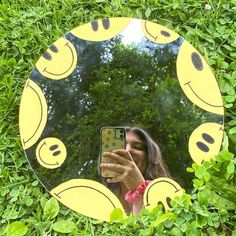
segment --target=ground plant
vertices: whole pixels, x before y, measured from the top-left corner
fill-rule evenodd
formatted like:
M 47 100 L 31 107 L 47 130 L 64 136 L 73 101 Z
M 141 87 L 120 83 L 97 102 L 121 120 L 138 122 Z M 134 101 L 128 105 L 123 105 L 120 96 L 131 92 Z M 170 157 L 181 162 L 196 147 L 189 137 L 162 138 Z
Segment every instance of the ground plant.
M 0 7 L 0 235 L 16 236 L 31 235 L 153 235 L 236 235 L 236 179 L 235 175 L 236 155 L 236 25 L 235 17 L 236 7 L 236 0 L 129 0 L 36 0 L 0 0 Z M 118 210 L 112 213 L 110 222 L 102 222 L 85 217 L 70 210 L 51 197 L 41 185 L 32 171 L 27 161 L 20 143 L 18 121 L 19 105 L 25 82 L 39 57 L 48 47 L 53 42 L 76 26 L 95 20 L 114 16 L 123 16 L 149 20 L 163 25 L 177 32 L 198 49 L 211 67 L 217 79 L 224 102 L 225 112 L 225 125 L 224 138 L 220 153 L 209 162 L 205 162 L 200 166 L 193 164 L 185 170 L 194 174 L 192 194 L 186 194 L 171 201 L 172 209 L 165 212 L 159 204 L 151 213 L 144 209 L 139 217 L 133 216 L 123 219 Z

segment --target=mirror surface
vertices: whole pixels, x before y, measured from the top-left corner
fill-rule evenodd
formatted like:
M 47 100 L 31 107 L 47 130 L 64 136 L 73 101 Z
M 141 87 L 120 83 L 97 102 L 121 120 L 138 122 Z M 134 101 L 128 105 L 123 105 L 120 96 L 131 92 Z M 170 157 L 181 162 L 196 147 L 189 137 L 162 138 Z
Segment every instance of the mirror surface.
M 99 42 L 94 42 L 81 39 L 68 32 L 64 37 L 74 45 L 78 57 L 78 61 L 75 70 L 66 79 L 58 80 L 46 79 L 35 67 L 30 77 L 42 90 L 48 106 L 48 116 L 46 126 L 38 142 L 26 150 L 27 157 L 34 171 L 46 188 L 50 190 L 65 181 L 76 178 L 92 179 L 101 182 L 98 172 L 98 159 L 100 148 L 100 129 L 104 126 L 139 126 L 145 129 L 160 146 L 164 159 L 174 180 L 189 192 L 192 187 L 192 175 L 185 170 L 193 163 L 188 150 L 188 141 L 191 134 L 200 124 L 208 122 L 223 124 L 223 116 L 208 112 L 193 104 L 186 96 L 181 88 L 177 77 L 176 66 L 177 55 L 184 40 L 181 36 L 169 44 L 157 44 L 152 42 L 145 37 L 140 27 L 140 23 L 137 19 L 124 31 L 111 39 Z M 65 144 L 67 151 L 67 156 L 60 168 L 48 169 L 42 167 L 35 157 L 35 151 L 39 142 L 48 137 L 54 137 L 59 139 Z

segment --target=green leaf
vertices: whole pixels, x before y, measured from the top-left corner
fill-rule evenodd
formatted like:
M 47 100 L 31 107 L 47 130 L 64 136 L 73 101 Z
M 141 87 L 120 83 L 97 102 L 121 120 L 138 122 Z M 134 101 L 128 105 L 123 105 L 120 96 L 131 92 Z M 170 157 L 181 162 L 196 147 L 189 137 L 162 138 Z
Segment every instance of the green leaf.
M 111 222 L 114 221 L 123 219 L 124 215 L 123 216 L 123 211 L 121 209 L 117 208 L 118 209 L 114 209 L 111 214 L 110 216 L 110 220 Z
M 9 226 L 7 230 L 7 236 L 22 236 L 26 234 L 28 230 L 28 228 L 24 223 L 19 221 L 14 221 L 16 222 L 12 222 Z
M 221 67 L 221 68 L 226 69 L 230 66 L 229 65 L 227 62 L 223 61 Z M 233 95 L 231 90 L 228 94 L 229 94 Z
M 222 145 L 222 150 L 226 150 L 227 151 L 228 150 L 229 142 L 228 136 L 226 132 L 224 130 L 224 133 Z
M 224 97 L 225 101 L 229 103 L 231 103 L 235 101 L 235 95 L 231 96 L 233 95 L 228 95 Z
M 236 208 L 235 188 L 236 187 L 232 184 L 226 182 L 228 181 L 224 178 L 217 177 L 215 176 L 211 176 L 211 180 L 205 184 L 208 189 L 214 190 L 212 191 L 219 193 L 221 197 L 222 197 L 234 203 Z
M 170 219 L 176 219 L 176 215 L 175 214 L 171 212 L 168 212 L 160 216 L 155 220 L 151 223 L 151 227 L 155 227 L 167 220 Z
M 45 205 L 48 200 L 47 200 L 46 196 L 42 196 L 40 199 L 40 204 L 43 209 Z
M 40 181 L 36 180 L 32 182 L 32 186 L 37 186 L 39 182 Z
M 57 200 L 53 197 L 49 199 L 46 203 L 43 210 L 43 215 L 44 219 L 52 219 L 56 217 L 58 215 L 59 211 L 59 205 Z
M 229 130 L 229 134 L 235 134 L 236 132 L 236 127 L 234 127 Z
M 227 171 L 229 174 L 233 174 L 235 170 L 235 164 L 231 161 L 230 161 L 227 167 Z
M 187 228 L 186 224 L 182 224 L 180 227 L 180 228 L 182 232 L 186 232 Z
M 181 20 L 184 22 L 188 19 L 187 18 L 185 14 L 183 12 L 179 11 L 178 14 Z
M 187 172 L 193 173 L 191 172 L 194 172 L 194 169 L 190 168 L 192 167 L 187 167 L 186 171 L 187 169 Z
M 200 227 L 201 227 L 205 226 L 208 222 L 208 217 L 200 215 L 198 215 L 197 220 L 198 223 Z
M 151 8 L 147 8 L 147 10 L 145 12 L 145 16 L 147 19 L 150 15 L 152 11 Z
M 233 51 L 234 49 L 234 48 L 228 45 L 223 45 L 223 47 L 230 51 Z
M 200 166 L 195 172 L 196 177 L 200 179 L 204 176 L 207 170 L 206 170 L 205 166 Z
M 209 181 L 211 177 L 210 172 L 209 174 L 208 172 L 204 174 L 203 177 L 205 181 Z
M 179 228 L 175 227 L 170 231 L 170 234 L 168 235 L 182 236 L 183 234 L 180 230 Z
M 229 108 L 233 107 L 233 104 L 231 103 L 227 103 L 229 104 L 225 104 L 224 107 L 228 109 Z
M 77 229 L 78 229 L 76 225 L 73 221 L 67 220 L 60 220 L 55 223 L 54 223 L 52 227 L 54 231 L 61 233 L 69 233 L 77 231 Z
M 202 181 L 198 179 L 194 179 L 193 181 L 194 185 L 195 188 L 199 188 L 203 185 L 203 181 Z
M 180 225 L 184 224 L 185 220 L 184 218 L 180 217 L 179 216 L 176 220 L 176 222 L 179 226 Z
M 236 119 L 232 120 L 227 124 L 231 126 L 236 125 Z
M 217 157 L 217 160 L 222 161 L 228 161 L 232 160 L 232 159 L 234 156 L 234 154 L 229 152 L 230 151 L 224 150 L 222 151 L 221 151 Z
M 26 205 L 27 206 L 31 206 L 33 203 L 33 199 L 31 197 L 27 196 L 26 196 L 24 200 L 24 202 Z
M 211 197 L 211 191 L 207 189 L 203 189 L 205 190 L 199 191 L 198 196 L 198 200 L 201 205 L 208 205 L 209 201 Z

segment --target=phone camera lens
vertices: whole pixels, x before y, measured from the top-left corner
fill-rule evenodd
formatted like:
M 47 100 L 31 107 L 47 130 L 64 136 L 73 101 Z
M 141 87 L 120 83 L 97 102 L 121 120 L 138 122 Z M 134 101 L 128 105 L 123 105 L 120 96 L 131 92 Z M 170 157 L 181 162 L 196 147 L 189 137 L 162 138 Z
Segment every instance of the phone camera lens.
M 120 136 L 120 138 L 123 138 L 124 137 L 121 133 Z

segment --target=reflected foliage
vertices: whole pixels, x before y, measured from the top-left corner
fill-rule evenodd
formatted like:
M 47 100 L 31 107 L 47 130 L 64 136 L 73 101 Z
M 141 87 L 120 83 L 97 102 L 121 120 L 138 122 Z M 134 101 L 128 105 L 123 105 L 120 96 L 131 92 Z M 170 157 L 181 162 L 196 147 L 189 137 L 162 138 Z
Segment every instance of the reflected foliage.
M 89 42 L 76 38 L 70 33 L 64 36 L 73 43 L 76 48 L 78 56 L 78 64 L 74 72 L 64 80 L 54 81 L 43 77 L 35 68 L 31 75 L 31 79 L 35 81 L 43 90 L 48 104 L 48 118 L 47 125 L 39 141 L 32 147 L 26 151 L 30 162 L 36 173 L 49 190 L 61 183 L 72 178 L 85 178 L 100 181 L 98 174 L 98 161 L 100 137 L 100 128 L 104 126 L 127 125 L 137 125 L 146 129 L 160 146 L 163 153 L 164 159 L 169 168 L 171 174 L 178 183 L 187 190 L 191 190 L 191 174 L 186 172 L 186 167 L 191 165 L 192 161 L 188 152 L 188 139 L 194 129 L 199 125 L 205 122 L 213 122 L 222 123 L 222 117 L 202 110 L 190 102 L 181 90 L 176 74 L 176 60 L 179 49 L 183 41 L 181 37 L 168 45 L 155 44 L 144 38 L 138 42 L 125 44 L 121 34 L 110 40 L 102 42 Z M 59 169 L 50 170 L 42 168 L 36 161 L 34 151 L 38 143 L 45 137 L 57 137 L 66 145 L 68 154 L 66 160 Z

